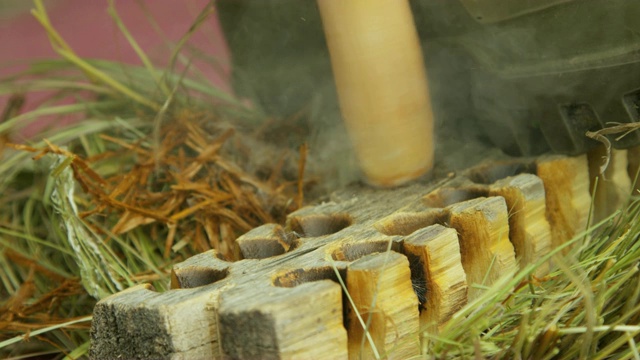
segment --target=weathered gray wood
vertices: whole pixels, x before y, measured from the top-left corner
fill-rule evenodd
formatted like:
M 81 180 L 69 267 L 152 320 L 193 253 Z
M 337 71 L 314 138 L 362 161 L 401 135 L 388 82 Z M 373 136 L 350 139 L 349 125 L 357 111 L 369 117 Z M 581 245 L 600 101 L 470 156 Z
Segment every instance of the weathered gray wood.
M 197 359 L 220 357 L 220 343 L 217 333 L 217 309 L 218 297 L 222 288 L 218 282 L 211 285 L 199 288 L 158 293 L 146 285 L 140 285 L 102 300 L 95 309 L 91 335 L 93 344 L 89 357 L 96 359 L 109 359 L 116 358 L 139 359 L 161 358 L 170 359 Z
M 342 297 L 340 285 L 330 280 L 320 280 L 304 283 L 290 288 L 270 286 L 267 281 L 255 284 L 265 285 L 260 287 L 243 287 L 227 291 L 221 296 L 219 316 L 223 353 L 230 358 L 259 358 L 264 359 L 293 358 L 302 359 L 325 358 L 339 359 L 347 357 L 347 334 L 342 322 Z

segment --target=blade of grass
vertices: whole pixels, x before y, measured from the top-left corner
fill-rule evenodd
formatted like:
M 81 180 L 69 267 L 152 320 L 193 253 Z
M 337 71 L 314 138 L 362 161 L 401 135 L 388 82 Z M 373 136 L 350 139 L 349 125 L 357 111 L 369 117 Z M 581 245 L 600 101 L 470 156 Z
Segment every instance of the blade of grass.
M 69 90 L 74 91 L 88 91 L 93 93 L 106 95 L 115 93 L 112 90 L 103 86 L 85 82 L 53 79 L 39 79 L 36 81 L 31 81 L 13 82 L 6 80 L 0 82 L 0 94 L 7 95 L 15 93 L 16 87 L 25 93 L 29 93 L 41 91 Z
M 157 74 L 156 70 L 152 63 L 133 36 L 131 34 L 120 17 L 116 10 L 115 5 L 113 0 L 108 0 L 108 12 L 114 22 L 118 27 L 120 31 L 125 37 L 138 56 L 153 78 L 159 88 L 165 96 L 169 96 L 170 90 Z
M 73 63 L 86 72 L 92 74 L 97 79 L 109 86 L 126 97 L 142 105 L 144 105 L 155 111 L 160 110 L 160 105 L 129 88 L 119 82 L 115 81 L 110 75 L 93 66 L 88 62 L 78 57 L 73 53 L 60 49 L 56 49 L 56 52 L 63 57 Z
M 88 102 L 76 104 L 62 105 L 39 108 L 16 116 L 5 122 L 0 124 L 0 133 L 9 131 L 10 130 L 17 130 L 22 128 L 29 124 L 29 121 L 35 120 L 44 116 L 58 115 L 62 115 L 81 112 L 93 107 L 98 107 L 96 108 L 111 106 L 117 103 L 115 102 L 95 101 L 97 102 Z
M 187 42 L 191 37 L 210 15 L 214 13 L 215 9 L 212 2 L 208 2 L 191 25 L 189 29 L 180 39 L 176 45 L 173 51 L 168 64 L 167 70 L 164 74 L 174 73 L 175 69 L 176 61 L 181 50 Z
M 66 255 L 73 256 L 74 254 L 73 252 L 59 245 L 46 240 L 42 239 L 26 234 L 0 226 L 0 234 L 8 235 L 9 236 L 20 239 L 21 238 L 27 242 L 39 244 L 46 247 L 50 248 Z M 2 243 L 6 246 L 11 244 L 16 245 L 15 243 L 4 242 L 3 239 L 0 239 L 0 243 Z
M 89 351 L 90 345 L 90 341 L 87 341 L 77 347 L 63 358 L 63 360 L 74 360 L 82 358 L 82 357 L 86 356 Z
M 52 31 L 47 31 L 47 35 L 52 43 L 61 48 L 70 51 L 72 51 L 70 47 L 66 42 L 59 34 L 58 32 L 53 29 L 50 25 L 50 21 L 48 15 L 44 6 L 41 0 L 34 0 L 35 9 L 32 10 L 32 14 L 37 14 L 43 24 L 47 24 L 47 27 Z
M 93 82 L 99 81 L 105 84 L 134 101 L 157 111 L 160 107 L 158 104 L 118 82 L 107 74 L 101 71 L 86 61 L 77 56 L 53 27 L 50 23 L 46 10 L 42 4 L 41 0 L 34 0 L 36 8 L 32 10 L 32 14 L 44 28 L 49 36 L 53 48 L 59 55 L 78 66 L 88 77 Z
M 61 329 L 77 324 L 92 321 L 92 316 L 85 316 L 83 317 L 55 325 L 32 331 L 28 335 L 31 337 L 36 336 L 50 332 L 54 330 Z M 9 345 L 17 343 L 26 339 L 24 335 L 20 335 L 0 342 L 0 349 L 1 349 Z
M 379 360 L 381 358 L 376 346 L 372 338 L 370 333 L 366 330 L 367 328 L 365 323 L 354 302 L 348 291 L 348 290 L 334 262 L 331 260 L 331 265 L 344 292 L 360 324 L 365 331 L 364 332 L 368 342 L 371 347 L 374 357 Z

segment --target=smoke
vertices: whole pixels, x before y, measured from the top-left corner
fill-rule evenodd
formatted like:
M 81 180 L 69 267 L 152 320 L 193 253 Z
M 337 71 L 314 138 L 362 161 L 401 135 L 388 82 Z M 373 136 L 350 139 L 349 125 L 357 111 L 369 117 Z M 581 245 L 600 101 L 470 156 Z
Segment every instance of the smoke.
M 640 43 L 640 2 L 621 0 L 591 0 L 577 1 L 555 0 L 532 2 L 513 1 L 480 3 L 468 0 L 414 0 L 411 4 L 417 29 L 421 38 L 436 122 L 436 166 L 444 170 L 455 170 L 474 164 L 492 148 L 510 155 L 535 155 L 550 151 L 571 154 L 584 152 L 594 144 L 583 135 L 588 130 L 597 130 L 611 121 L 624 122 L 637 121 L 638 90 Z M 342 123 L 320 17 L 314 1 L 284 0 L 256 1 L 218 0 L 219 16 L 233 55 L 235 86 L 237 92 L 251 99 L 268 113 L 286 119 L 299 113 L 308 131 L 304 140 L 310 144 L 310 165 L 312 171 L 319 172 L 335 186 L 340 186 L 359 177 L 354 156 Z M 616 146 L 623 147 L 640 142 L 639 138 L 630 136 Z
M 424 40 L 425 53 L 440 124 L 452 123 L 457 132 L 467 128 L 482 142 L 495 145 L 510 155 L 535 155 L 549 151 L 570 154 L 583 153 L 596 144 L 584 136 L 586 131 L 602 128 L 608 122 L 623 122 L 638 121 L 638 115 L 633 113 L 633 95 L 638 87 L 640 43 L 640 26 L 636 20 L 640 13 L 640 3 L 621 0 L 607 1 L 575 1 L 555 0 L 532 2 L 509 1 L 500 3 L 460 0 L 444 2 L 413 1 L 417 26 Z M 617 143 L 617 147 L 627 147 L 640 141 L 638 137 Z M 464 110 L 454 109 L 449 102 L 456 98 L 469 101 L 459 104 Z M 459 93 L 467 94 L 470 98 L 464 99 Z

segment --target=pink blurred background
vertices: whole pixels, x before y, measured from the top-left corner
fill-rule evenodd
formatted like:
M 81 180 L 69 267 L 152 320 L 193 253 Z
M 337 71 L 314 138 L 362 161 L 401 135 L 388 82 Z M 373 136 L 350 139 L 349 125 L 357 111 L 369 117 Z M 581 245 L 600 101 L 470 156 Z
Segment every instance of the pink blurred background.
M 79 56 L 87 58 L 95 58 L 118 61 L 130 64 L 142 64 L 107 12 L 108 0 L 44 0 L 52 24 Z M 171 54 L 171 45 L 176 43 L 187 31 L 197 16 L 209 2 L 208 0 L 115 0 L 115 7 L 122 20 L 141 47 L 158 67 L 165 65 Z M 44 30 L 29 11 L 34 6 L 29 0 L 2 0 L 0 7 L 0 79 L 16 73 L 25 68 L 29 61 L 50 58 L 58 58 L 51 46 Z M 218 22 L 214 13 L 192 37 L 190 43 L 205 51 L 207 55 L 215 57 L 216 66 L 202 62 L 194 64 L 217 86 L 226 91 L 230 91 L 229 79 L 230 75 L 230 55 Z M 55 126 L 68 121 L 68 119 L 47 119 L 46 123 L 42 122 L 25 130 L 25 134 L 31 136 L 45 126 Z M 41 95 L 27 97 L 27 104 L 23 111 L 35 107 Z M 7 96 L 0 98 L 0 113 L 4 108 Z M 152 17 L 158 25 L 159 32 L 147 18 Z

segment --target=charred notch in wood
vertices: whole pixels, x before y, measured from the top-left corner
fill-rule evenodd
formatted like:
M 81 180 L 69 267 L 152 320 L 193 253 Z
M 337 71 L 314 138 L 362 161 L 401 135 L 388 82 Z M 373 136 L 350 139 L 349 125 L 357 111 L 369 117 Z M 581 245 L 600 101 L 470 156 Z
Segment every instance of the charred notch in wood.
M 215 250 L 214 254 L 213 254 L 215 258 L 226 262 L 229 261 L 223 254 L 216 251 Z
M 241 251 L 243 258 L 248 259 L 263 259 L 283 254 L 296 248 L 298 244 L 296 236 L 293 232 L 286 232 L 280 225 L 274 224 L 266 224 L 257 228 L 251 230 L 245 234 L 239 237 L 236 241 Z
M 289 218 L 288 227 L 300 237 L 315 237 L 333 234 L 352 225 L 353 221 L 350 215 L 342 213 L 336 214 L 317 214 L 302 216 L 293 216 Z
M 419 354 L 420 341 L 418 336 L 420 325 L 419 302 L 412 286 L 408 259 L 402 254 L 395 252 L 389 253 L 374 253 L 361 258 L 348 266 L 346 286 L 350 293 L 354 305 L 350 304 L 349 321 L 347 325 L 351 358 L 374 358 L 369 348 L 360 346 L 366 329 L 356 320 L 356 310 L 362 318 L 367 320 L 368 325 L 367 329 L 375 343 L 378 350 L 383 353 L 393 350 L 394 357 L 401 358 L 410 358 Z
M 378 231 L 386 235 L 392 236 L 396 235 L 403 236 L 407 236 L 420 229 L 435 224 L 442 223 L 444 218 L 446 217 L 446 212 L 440 208 L 436 210 L 430 210 L 422 212 L 400 212 L 389 216 L 375 223 L 374 226 Z
M 303 269 L 296 269 L 276 276 L 272 283 L 274 286 L 281 287 L 292 288 L 306 283 L 325 280 L 329 280 L 340 283 L 333 268 L 331 267 L 317 267 L 319 268 Z M 342 314 L 344 327 L 348 329 L 348 301 L 344 289 L 342 289 Z M 346 282 L 347 269 L 343 267 L 338 267 L 338 273 L 343 282 Z
M 410 263 L 410 268 L 412 279 L 412 285 L 421 304 L 420 313 L 421 324 L 425 325 L 425 331 L 435 331 L 452 317 L 454 313 L 467 303 L 467 295 L 468 285 L 462 263 L 459 241 L 456 230 L 439 225 L 433 225 L 417 231 L 406 237 L 403 242 L 403 251 Z M 420 287 L 424 281 L 424 288 Z
M 301 269 L 295 269 L 276 276 L 273 282 L 273 286 L 292 288 L 305 283 L 323 280 L 331 280 L 337 283 L 339 283 L 338 279 L 332 267 L 317 267 L 319 268 Z M 347 275 L 344 269 L 339 269 L 340 276 L 343 278 Z
M 200 266 L 191 266 L 178 269 L 173 269 L 171 273 L 171 289 L 186 289 L 199 287 L 212 284 L 225 278 L 228 274 L 228 269 L 217 269 Z
M 391 251 L 401 252 L 401 244 L 392 240 L 385 240 L 383 241 L 376 241 L 353 243 L 346 244 L 331 253 L 332 259 L 336 261 L 355 261 L 363 257 L 373 253 L 385 253 L 389 247 L 389 241 L 393 241 L 391 245 Z
M 471 180 L 476 183 L 483 184 L 491 184 L 501 179 L 502 179 L 524 173 L 535 174 L 536 172 L 536 166 L 535 162 L 505 162 L 493 164 L 483 165 L 472 169 L 465 175 Z
M 406 252 L 402 252 L 407 258 L 409 262 L 410 269 L 411 275 L 411 281 L 413 289 L 416 294 L 419 304 L 418 306 L 421 313 L 425 309 L 423 305 L 426 303 L 428 290 L 426 277 L 424 271 L 425 267 L 420 257 L 414 254 Z
M 488 189 L 480 186 L 470 186 L 472 187 L 454 188 L 443 188 L 430 193 L 423 197 L 423 201 L 426 206 L 434 208 L 444 208 L 450 205 L 480 197 L 486 197 L 488 194 Z

